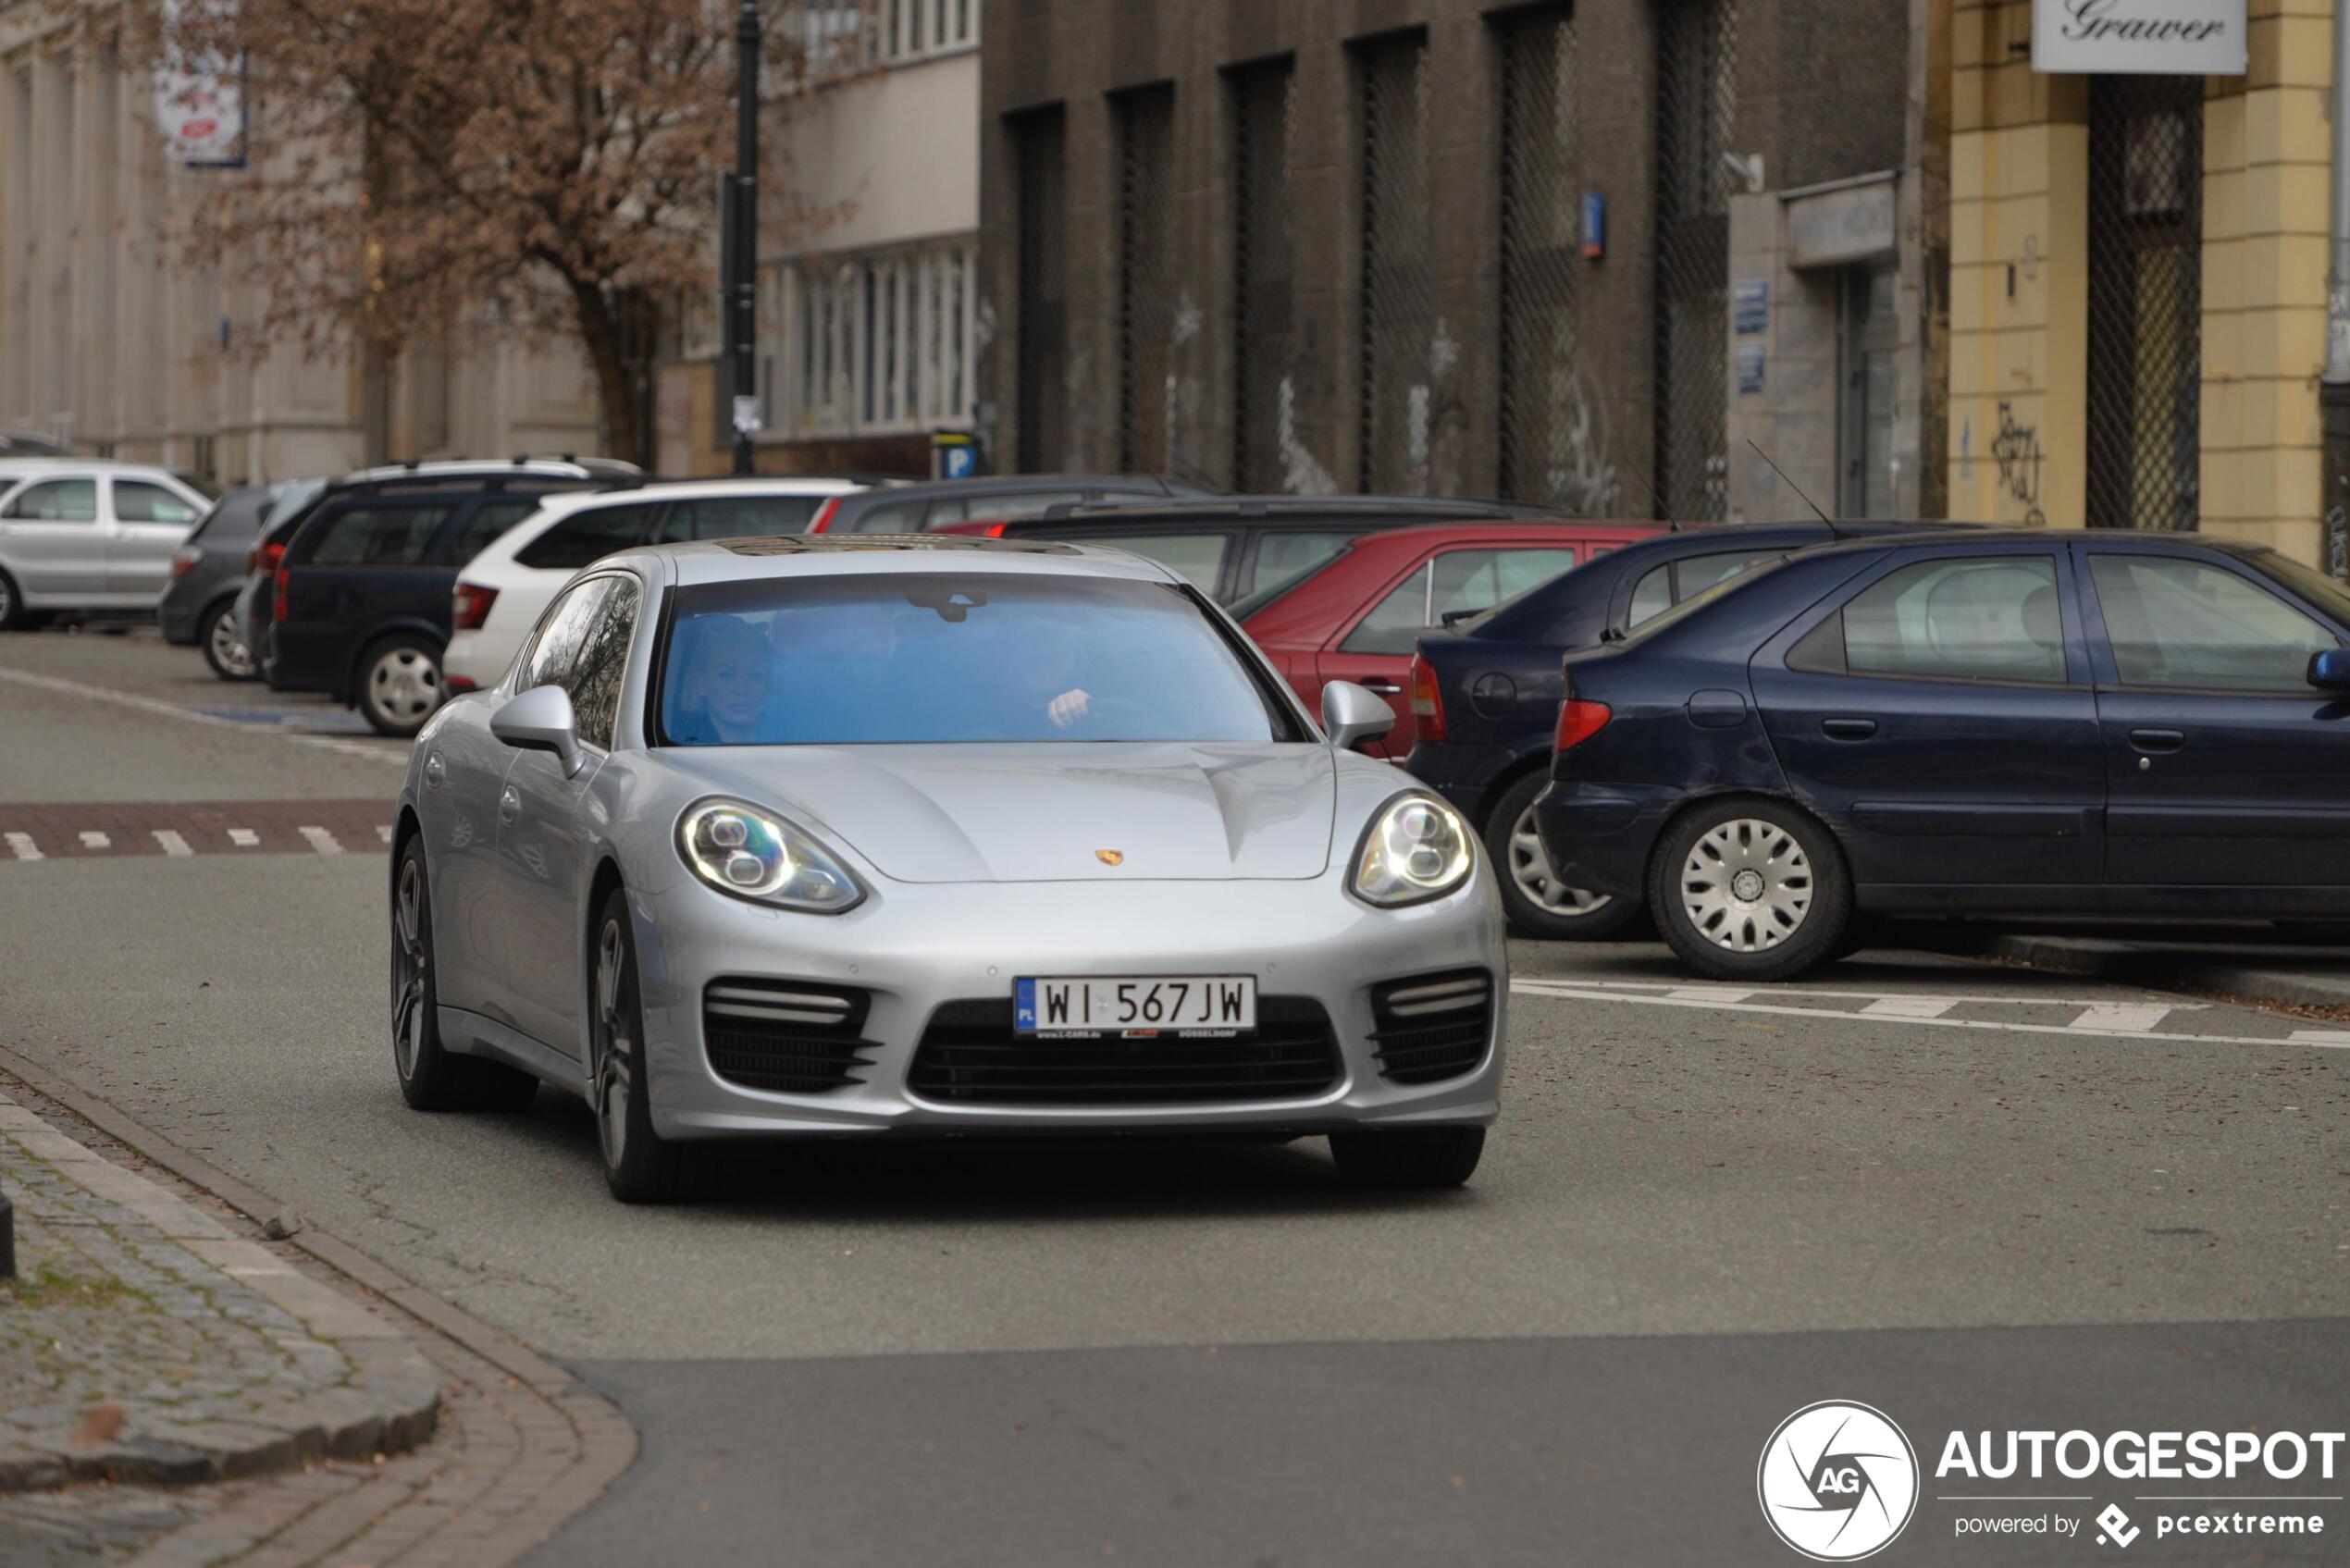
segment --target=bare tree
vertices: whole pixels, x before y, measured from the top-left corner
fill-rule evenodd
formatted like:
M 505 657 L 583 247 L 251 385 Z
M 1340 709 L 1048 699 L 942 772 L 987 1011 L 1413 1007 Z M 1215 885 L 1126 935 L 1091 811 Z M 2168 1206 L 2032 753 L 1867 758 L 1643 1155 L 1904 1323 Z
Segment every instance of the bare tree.
M 259 297 L 258 339 L 318 352 L 353 350 L 379 363 L 414 334 L 493 318 L 526 340 L 574 340 L 594 371 L 612 451 L 645 462 L 652 440 L 636 383 L 654 301 L 711 287 L 719 173 L 732 164 L 735 5 L 705 0 L 186 0 L 169 8 L 133 2 L 123 10 L 125 52 L 142 62 L 245 59 L 249 172 L 197 203 L 182 240 L 191 258 L 230 258 Z M 769 80 L 795 77 L 798 43 L 777 24 L 793 6 L 766 0 Z

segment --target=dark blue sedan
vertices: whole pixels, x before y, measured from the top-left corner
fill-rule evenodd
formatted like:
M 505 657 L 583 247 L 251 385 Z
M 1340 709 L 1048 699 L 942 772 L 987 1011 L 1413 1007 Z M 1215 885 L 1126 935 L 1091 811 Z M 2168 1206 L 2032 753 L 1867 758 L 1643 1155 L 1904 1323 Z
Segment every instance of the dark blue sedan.
M 1453 631 L 1422 633 L 1408 685 L 1415 710 L 1415 745 L 1404 763 L 1407 771 L 1445 796 L 1479 832 L 1498 870 L 1504 905 L 1515 930 L 1555 940 L 1607 937 L 1639 916 L 1639 902 L 1577 887 L 1558 875 L 1542 852 L 1530 809 L 1548 781 L 1563 654 L 1622 638 L 1643 623 L 1758 564 L 1778 562 L 1795 550 L 1833 541 L 1838 534 L 1822 523 L 1699 527 L 1676 530 L 1607 551 Z M 1898 524 L 1842 525 L 1846 537 L 1867 537 L 1905 527 Z
M 1855 913 L 2340 919 L 2350 903 L 2350 594 L 2324 575 L 2262 547 L 2144 533 L 1917 535 L 1808 549 L 1651 620 L 1619 644 L 1567 657 L 1550 785 L 1534 806 L 1541 842 L 1563 877 L 1600 893 L 1646 900 L 1664 937 L 1692 968 L 1719 980 L 1785 980 L 1835 955 Z

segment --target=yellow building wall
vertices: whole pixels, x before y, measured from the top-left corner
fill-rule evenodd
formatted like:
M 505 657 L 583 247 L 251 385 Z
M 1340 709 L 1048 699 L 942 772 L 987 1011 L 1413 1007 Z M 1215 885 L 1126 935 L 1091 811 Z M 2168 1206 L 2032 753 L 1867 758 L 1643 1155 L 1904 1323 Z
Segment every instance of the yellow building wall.
M 2035 74 L 2030 68 L 2031 0 L 1953 0 L 1949 440 L 1951 516 L 2076 528 L 2084 519 L 2087 278 L 2087 80 Z M 2205 532 L 2272 543 L 2314 564 L 2320 549 L 2319 374 L 2324 352 L 2327 130 L 2323 105 L 2331 50 L 2330 0 L 2251 0 L 2247 76 L 2208 79 L 2205 121 L 2199 504 Z

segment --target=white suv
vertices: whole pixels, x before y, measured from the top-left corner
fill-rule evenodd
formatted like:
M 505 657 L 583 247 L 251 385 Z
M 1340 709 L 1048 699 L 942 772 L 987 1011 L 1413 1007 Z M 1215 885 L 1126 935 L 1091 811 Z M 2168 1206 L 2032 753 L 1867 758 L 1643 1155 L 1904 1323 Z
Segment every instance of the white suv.
M 170 582 L 172 557 L 211 504 L 202 494 L 167 469 L 69 458 L 0 461 L 0 631 L 56 611 L 152 611 Z
M 444 680 L 452 692 L 487 687 L 501 680 L 546 608 L 577 571 L 605 555 L 642 544 L 802 533 L 826 499 L 868 488 L 856 481 L 829 477 L 732 479 L 650 484 L 630 490 L 551 496 L 536 512 L 499 537 L 463 566 L 453 593 L 452 636 L 443 657 Z

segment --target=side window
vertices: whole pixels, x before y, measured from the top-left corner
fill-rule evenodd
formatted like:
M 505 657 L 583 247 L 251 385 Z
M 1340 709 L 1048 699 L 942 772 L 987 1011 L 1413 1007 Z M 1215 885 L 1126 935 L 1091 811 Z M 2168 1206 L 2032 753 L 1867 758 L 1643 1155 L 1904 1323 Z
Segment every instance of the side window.
M 34 485 L 20 492 L 8 505 L 6 514 L 11 518 L 33 521 L 74 522 L 95 522 L 97 518 L 96 482 L 86 480 L 56 480 Z
M 311 564 L 412 566 L 420 562 L 430 543 L 454 512 L 451 505 L 378 505 L 358 504 L 330 515 L 317 524 L 317 542 L 306 558 Z
M 1670 608 L 1673 601 L 1670 564 L 1654 567 L 1640 578 L 1633 592 L 1627 623 L 1636 626 Z
M 1065 542 L 1093 544 L 1132 551 L 1176 571 L 1205 594 L 1216 599 L 1229 540 L 1225 535 L 1183 533 L 1164 535 L 1112 535 L 1091 538 L 1070 537 Z
M 1785 550 L 1758 552 L 1748 551 L 1717 553 L 1684 559 L 1676 563 L 1676 590 L 1673 599 L 1676 603 L 1688 599 L 1759 564 L 1784 559 Z
M 922 531 L 921 503 L 917 500 L 875 505 L 863 511 L 856 516 L 852 531 L 861 533 L 906 533 Z
M 194 522 L 200 510 L 172 490 L 150 482 L 118 479 L 113 484 L 115 516 L 120 521 L 183 525 Z
M 1026 493 L 938 501 L 931 504 L 923 527 L 934 529 L 948 523 L 973 520 L 1016 520 L 1040 517 L 1053 506 L 1081 502 L 1085 497 L 1075 491 Z
M 580 739 L 608 750 L 612 746 L 631 637 L 637 620 L 639 588 L 635 580 L 617 575 L 606 581 L 607 589 L 576 652 L 570 675 L 563 683 L 571 697 Z
M 1429 624 L 1429 606 L 1433 562 L 1420 567 L 1389 594 L 1350 632 L 1340 646 L 1342 652 L 1357 654 L 1411 655 L 1419 632 Z
M 483 502 L 464 523 L 451 557 L 461 567 L 511 528 L 540 509 L 540 501 L 535 499 L 489 500 Z
M 661 533 L 662 542 L 777 536 L 803 533 L 824 497 L 807 495 L 763 495 L 729 498 L 708 498 L 674 503 Z
M 575 571 L 610 553 L 640 543 L 652 509 L 644 505 L 598 507 L 581 511 L 548 527 L 539 537 L 515 553 L 519 565 L 542 570 Z
M 578 656 L 599 617 L 603 600 L 617 579 L 602 576 L 575 586 L 560 598 L 545 617 L 524 661 L 516 691 L 526 691 L 548 685 L 567 685 Z
M 1335 531 L 1268 531 L 1259 536 L 1256 553 L 1248 581 L 1243 584 L 1240 591 L 1245 595 L 1288 579 L 1341 553 L 1354 536 Z
M 2055 562 L 2048 555 L 1999 558 L 1973 557 L 1922 562 L 1896 570 L 1856 595 L 1841 610 L 1847 668 L 1853 674 L 1900 675 L 2060 685 L 2067 677 Z
M 1445 552 L 1435 559 L 1429 625 L 1444 624 L 1446 618 L 1480 612 L 1577 564 L 1573 549 L 1463 549 Z
M 2307 692 L 2307 662 L 2313 653 L 2339 646 L 2335 635 L 2266 589 L 2220 567 L 2185 558 L 2098 553 L 2090 557 L 2090 571 L 2121 682 L 2131 685 Z

